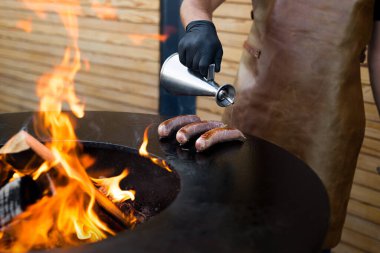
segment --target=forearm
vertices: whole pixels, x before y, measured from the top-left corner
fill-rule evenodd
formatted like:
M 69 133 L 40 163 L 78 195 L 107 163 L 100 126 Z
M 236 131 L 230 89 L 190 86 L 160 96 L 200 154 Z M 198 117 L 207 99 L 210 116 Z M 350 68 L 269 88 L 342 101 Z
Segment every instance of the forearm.
M 375 23 L 371 41 L 369 46 L 368 53 L 368 60 L 369 68 L 370 80 L 374 97 L 379 114 L 380 112 L 380 21 L 375 22 Z
M 215 9 L 226 0 L 184 0 L 181 6 L 180 12 L 181 16 L 182 24 L 183 24 L 185 28 L 191 21 L 198 20 L 207 20 L 211 21 L 212 19 L 212 14 Z

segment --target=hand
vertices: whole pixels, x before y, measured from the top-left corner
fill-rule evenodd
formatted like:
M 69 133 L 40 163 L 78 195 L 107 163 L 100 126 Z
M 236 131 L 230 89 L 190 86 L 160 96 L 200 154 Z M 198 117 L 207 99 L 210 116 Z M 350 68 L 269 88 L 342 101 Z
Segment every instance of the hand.
M 217 35 L 216 29 L 214 25 L 211 21 L 203 20 L 197 20 L 189 23 L 186 28 L 186 32 L 180 41 L 178 46 L 179 56 L 180 62 L 187 67 L 192 70 L 200 72 L 203 76 L 207 76 L 209 65 L 215 63 L 215 71 L 219 73 L 221 66 L 221 62 L 223 54 L 222 46 Z

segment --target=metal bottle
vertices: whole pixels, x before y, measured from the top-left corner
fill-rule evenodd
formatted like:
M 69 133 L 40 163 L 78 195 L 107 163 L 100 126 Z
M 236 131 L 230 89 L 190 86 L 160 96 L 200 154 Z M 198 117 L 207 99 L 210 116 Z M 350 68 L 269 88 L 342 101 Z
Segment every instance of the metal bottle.
M 166 59 L 161 68 L 160 79 L 161 85 L 170 93 L 174 95 L 201 96 L 211 96 L 215 97 L 216 102 L 219 106 L 224 107 L 228 106 L 234 103 L 235 95 L 235 89 L 231 84 L 227 84 L 220 86 L 214 81 L 215 73 L 215 64 L 210 64 L 207 77 L 203 77 L 200 73 L 192 71 L 182 64 L 179 60 L 178 53 L 174 53 Z

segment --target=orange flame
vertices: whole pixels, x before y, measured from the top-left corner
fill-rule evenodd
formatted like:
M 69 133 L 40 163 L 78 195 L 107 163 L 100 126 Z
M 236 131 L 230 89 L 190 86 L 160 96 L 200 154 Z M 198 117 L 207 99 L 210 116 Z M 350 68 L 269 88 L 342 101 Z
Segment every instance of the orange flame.
M 136 45 L 141 45 L 143 44 L 145 40 L 156 40 L 161 42 L 165 42 L 168 39 L 169 35 L 167 34 L 127 34 L 128 38 Z
M 92 181 L 94 181 L 97 186 L 101 187 L 101 191 L 114 202 L 123 202 L 129 199 L 133 201 L 135 198 L 135 192 L 132 190 L 121 190 L 119 185 L 122 179 L 124 179 L 128 174 L 128 170 L 125 169 L 120 175 L 114 177 L 97 179 L 93 178 L 92 177 Z
M 31 33 L 32 31 L 32 21 L 30 17 L 29 19 L 23 20 L 19 20 L 16 24 L 16 28 L 18 28 L 24 31 L 24 32 Z
M 89 60 L 85 58 L 85 59 L 82 60 L 85 67 L 86 72 L 90 71 L 90 61 Z
M 155 164 L 165 169 L 169 172 L 173 172 L 172 171 L 169 166 L 166 162 L 165 160 L 162 160 L 158 158 L 153 157 L 147 152 L 148 138 L 149 126 L 144 130 L 143 142 L 140 147 L 139 151 L 139 155 L 143 157 L 145 157 L 149 159 Z
M 92 2 L 92 9 L 96 14 L 98 18 L 106 20 L 113 20 L 117 19 L 116 9 L 113 8 L 111 4 L 112 3 L 107 2 L 101 3 L 97 1 L 93 1 L 95 2 Z
M 42 19 L 45 19 L 46 17 L 46 5 L 48 2 L 48 0 L 22 0 L 22 1 L 26 7 L 34 11 L 37 16 Z
M 19 172 L 15 172 L 12 176 L 11 180 L 10 178 L 10 182 L 11 182 L 18 178 L 22 177 L 22 176 Z
M 2 231 L 1 236 L 12 240 L 0 241 L 0 252 L 24 252 L 31 249 L 48 248 L 70 245 L 77 245 L 85 242 L 95 242 L 115 233 L 99 218 L 94 209 L 96 205 L 95 194 L 97 190 L 86 172 L 86 166 L 92 163 L 88 157 L 81 157 L 80 152 L 82 148 L 77 139 L 74 129 L 75 126 L 72 117 L 62 111 L 64 103 L 68 104 L 74 115 L 79 118 L 84 117 L 84 105 L 75 93 L 74 82 L 76 74 L 81 68 L 81 56 L 78 44 L 78 23 L 77 16 L 80 9 L 80 0 L 59 0 L 60 8 L 52 8 L 58 0 L 22 0 L 26 5 L 36 12 L 38 16 L 44 17 L 47 9 L 51 8 L 58 13 L 66 29 L 69 39 L 62 61 L 51 71 L 42 75 L 37 82 L 37 94 L 40 99 L 39 113 L 35 122 L 35 130 L 39 135 L 48 136 L 52 140 L 45 145 L 50 149 L 53 157 L 47 161 L 36 171 L 32 175 L 33 179 L 38 179 L 44 174 L 49 176 L 52 166 L 58 171 L 60 181 L 52 179 L 54 191 L 52 196 L 46 196 L 19 215 Z M 104 179 L 101 184 L 112 182 Z M 133 216 L 128 217 L 133 220 Z

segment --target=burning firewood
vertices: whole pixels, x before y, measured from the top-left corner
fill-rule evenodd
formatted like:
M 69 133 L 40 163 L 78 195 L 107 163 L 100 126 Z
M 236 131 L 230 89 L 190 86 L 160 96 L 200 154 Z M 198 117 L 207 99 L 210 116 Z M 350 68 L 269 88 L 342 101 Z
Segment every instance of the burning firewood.
M 35 138 L 26 132 L 22 130 L 8 141 L 0 150 L 0 154 L 13 154 L 25 151 L 30 149 L 41 158 L 53 166 L 53 169 L 49 169 L 48 171 L 42 171 L 38 176 L 37 182 L 33 180 L 30 176 L 25 176 L 8 184 L 0 190 L 0 225 L 3 225 L 10 221 L 14 216 L 20 213 L 29 205 L 33 203 L 38 199 L 37 195 L 25 200 L 26 202 L 22 202 L 24 191 L 25 188 L 33 191 L 34 188 L 44 191 L 49 187 L 49 193 L 53 195 L 55 186 L 64 184 L 66 182 L 61 178 L 64 171 L 61 164 L 55 158 L 51 150 L 49 149 Z M 108 223 L 110 223 L 119 230 L 120 226 L 123 228 L 128 228 L 132 226 L 130 219 L 109 199 L 102 193 L 97 190 L 94 191 L 96 203 L 100 206 L 102 210 L 100 213 L 105 212 L 111 216 L 106 218 Z M 15 203 L 21 207 L 15 206 L 18 211 L 8 211 L 10 206 L 15 205 L 12 201 L 18 201 L 21 203 Z M 115 222 L 110 221 L 111 217 Z M 104 218 L 106 215 L 100 215 Z M 11 212 L 11 216 L 7 213 Z M 16 198 L 12 195 L 17 195 Z
M 5 185 L 0 191 L 0 227 L 3 227 L 13 220 L 13 218 L 25 211 L 27 207 L 33 204 L 42 197 L 42 194 L 39 185 L 29 176 L 23 176 L 15 179 L 11 182 Z
M 7 143 L 0 149 L 0 153 L 2 157 L 2 162 L 6 163 L 7 166 L 11 165 L 12 169 L 20 174 L 29 175 L 39 168 L 44 161 L 45 158 L 38 155 L 32 150 L 28 144 L 27 136 L 23 134 L 26 131 L 20 131 L 20 132 L 7 141 Z
M 125 201 L 120 201 L 111 195 L 108 195 L 109 190 L 106 185 L 104 185 L 99 187 L 99 191 L 103 193 L 109 199 L 125 214 L 133 214 L 134 217 L 129 217 L 131 218 L 137 223 L 141 223 L 147 220 L 147 216 L 143 213 L 135 209 L 133 205 L 134 195 L 133 191 L 130 191 L 133 196 Z M 95 183 L 96 185 L 97 183 L 97 179 L 92 179 Z M 120 177 L 123 176 L 123 173 L 118 176 L 116 177 Z

